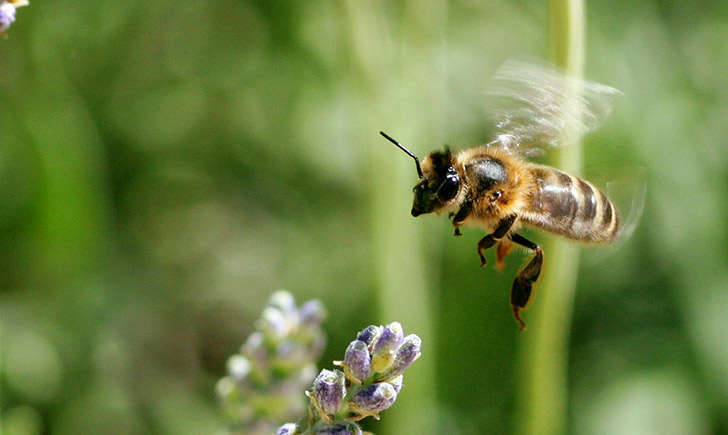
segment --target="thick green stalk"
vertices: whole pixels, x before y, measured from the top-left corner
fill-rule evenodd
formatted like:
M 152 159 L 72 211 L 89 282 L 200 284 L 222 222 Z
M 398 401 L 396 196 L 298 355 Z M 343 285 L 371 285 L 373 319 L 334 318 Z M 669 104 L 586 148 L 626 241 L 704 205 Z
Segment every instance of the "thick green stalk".
M 578 246 L 551 237 L 543 243 L 545 262 L 541 283 L 536 288 L 536 295 L 528 331 L 524 333 L 521 345 L 520 387 L 518 433 L 531 435 L 552 435 L 566 433 L 568 409 L 568 349 L 574 293 L 577 276 L 579 250 Z M 585 15 L 583 0 L 550 0 L 551 49 L 553 62 L 572 76 L 579 77 L 583 74 L 585 42 Z M 555 152 L 551 164 L 568 172 L 577 174 L 581 173 L 582 153 L 578 135 L 575 131 L 567 131 L 563 140 L 566 145 Z
M 437 433 L 435 353 L 436 344 L 431 303 L 437 273 L 427 266 L 426 254 L 433 252 L 424 243 L 424 222 L 412 220 L 409 210 L 412 199 L 410 187 L 417 178 L 412 162 L 399 158 L 397 165 L 405 165 L 405 172 L 399 171 L 396 185 L 380 177 L 375 196 L 388 197 L 389 205 L 377 204 L 384 210 L 375 226 L 388 228 L 377 234 L 380 271 L 379 300 L 382 319 L 398 319 L 419 334 L 423 341 L 423 356 L 410 371 L 403 392 L 392 411 L 383 421 L 386 433 L 396 434 L 405 433 L 420 434 Z M 402 45 L 395 56 L 406 76 L 396 76 L 396 87 L 402 89 L 404 99 L 399 101 L 399 109 L 405 109 L 392 125 L 417 125 L 417 131 L 403 131 L 404 137 L 421 152 L 421 144 L 433 142 L 441 133 L 444 116 L 446 80 L 445 57 L 440 55 L 444 46 L 447 17 L 447 4 L 441 0 L 410 0 L 403 3 Z M 379 150 L 385 158 L 393 160 L 392 149 L 386 143 Z M 403 186 L 400 192 L 392 195 L 392 186 Z M 422 65 L 422 58 L 431 59 Z
M 382 416 L 383 433 L 432 433 L 436 425 L 435 384 L 435 342 L 430 304 L 433 276 L 426 266 L 425 254 L 427 250 L 422 241 L 423 223 L 414 221 L 408 211 L 412 200 L 410 187 L 417 178 L 412 160 L 408 159 L 377 133 L 383 129 L 408 145 L 432 142 L 433 128 L 442 117 L 441 104 L 432 104 L 443 99 L 445 79 L 418 76 L 425 69 L 416 67 L 416 63 L 432 53 L 419 51 L 436 44 L 444 31 L 446 5 L 439 0 L 433 0 L 426 5 L 405 2 L 405 22 L 409 23 L 401 32 L 402 41 L 395 41 L 388 23 L 392 21 L 388 16 L 386 2 L 361 2 L 350 0 L 346 3 L 350 21 L 352 52 L 356 54 L 361 81 L 355 84 L 361 92 L 360 101 L 365 102 L 366 112 L 361 114 L 361 134 L 371 167 L 367 179 L 370 187 L 372 216 L 372 253 L 377 275 L 378 322 L 383 324 L 396 320 L 406 325 L 423 340 L 423 356 L 410 371 L 404 388 L 395 405 Z M 443 83 L 441 87 L 423 85 L 432 81 Z M 403 126 L 421 126 L 414 130 Z M 418 104 L 423 99 L 431 104 Z

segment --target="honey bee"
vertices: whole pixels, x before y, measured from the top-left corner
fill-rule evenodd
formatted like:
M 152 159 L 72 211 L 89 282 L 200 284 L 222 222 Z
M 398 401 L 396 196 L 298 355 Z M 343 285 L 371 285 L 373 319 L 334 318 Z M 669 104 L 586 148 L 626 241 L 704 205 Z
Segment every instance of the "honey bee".
M 576 241 L 598 244 L 611 244 L 623 230 L 620 213 L 612 201 L 592 183 L 552 167 L 530 162 L 527 158 L 549 146 L 559 146 L 565 129 L 570 128 L 581 134 L 596 128 L 611 110 L 608 98 L 620 92 L 610 87 L 565 76 L 551 67 L 509 60 L 497 72 L 490 93 L 496 103 L 489 109 L 495 120 L 496 138 L 487 144 L 453 153 L 448 149 L 432 152 L 420 163 L 418 157 L 384 132 L 379 133 L 415 160 L 419 180 L 414 188 L 414 200 L 411 212 L 414 217 L 434 212 L 449 212 L 455 235 L 461 235 L 460 227 L 464 225 L 482 228 L 488 232 L 476 245 L 482 267 L 486 265 L 485 251 L 497 244 L 496 257 L 499 268 L 515 244 L 530 250 L 534 255 L 516 276 L 511 287 L 510 298 L 513 314 L 521 329 L 526 327 L 520 315 L 532 299 L 532 287 L 539 277 L 544 261 L 544 253 L 538 245 L 517 232 L 524 224 Z

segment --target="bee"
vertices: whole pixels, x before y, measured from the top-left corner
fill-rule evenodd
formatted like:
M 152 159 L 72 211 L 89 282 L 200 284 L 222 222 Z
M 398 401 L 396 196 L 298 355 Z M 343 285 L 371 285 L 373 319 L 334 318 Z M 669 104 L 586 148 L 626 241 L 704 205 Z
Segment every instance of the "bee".
M 518 232 L 525 225 L 576 241 L 597 244 L 610 244 L 618 237 L 623 229 L 619 210 L 605 193 L 588 181 L 555 168 L 528 161 L 528 157 L 548 147 L 561 145 L 562 137 L 568 127 L 580 135 L 597 127 L 611 109 L 608 98 L 620 93 L 611 87 L 569 77 L 548 66 L 508 60 L 497 72 L 490 93 L 494 100 L 490 110 L 495 122 L 496 138 L 487 144 L 453 153 L 446 147 L 444 151 L 435 151 L 425 157 L 421 165 L 417 156 L 383 131 L 379 133 L 414 159 L 419 180 L 414 188 L 414 200 L 411 213 L 414 217 L 434 212 L 449 212 L 456 237 L 461 235 L 460 227 L 466 225 L 484 229 L 488 233 L 477 242 L 477 251 L 482 267 L 486 265 L 485 251 L 496 246 L 497 267 L 502 268 L 503 260 L 517 244 L 532 252 L 532 257 L 516 276 L 511 287 L 510 298 L 513 314 L 521 329 L 526 327 L 520 315 L 532 299 L 532 287 L 539 277 L 544 261 L 544 253 L 539 246 Z

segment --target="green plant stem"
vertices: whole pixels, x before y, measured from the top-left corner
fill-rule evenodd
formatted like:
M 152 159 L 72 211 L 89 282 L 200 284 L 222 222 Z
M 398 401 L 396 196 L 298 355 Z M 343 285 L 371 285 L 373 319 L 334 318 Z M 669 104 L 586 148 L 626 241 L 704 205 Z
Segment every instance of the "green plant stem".
M 367 151 L 366 161 L 371 164 L 366 179 L 370 187 L 372 218 L 372 244 L 373 264 L 377 273 L 376 292 L 379 322 L 383 324 L 396 320 L 406 325 L 419 335 L 425 344 L 422 358 L 409 371 L 405 386 L 392 409 L 385 411 L 382 417 L 383 433 L 433 433 L 436 423 L 435 387 L 436 383 L 435 362 L 436 341 L 433 331 L 431 305 L 433 277 L 424 257 L 428 251 L 423 242 L 423 222 L 413 222 L 409 209 L 412 199 L 410 187 L 415 183 L 417 177 L 411 160 L 405 158 L 377 133 L 382 129 L 408 144 L 431 143 L 442 116 L 446 77 L 433 78 L 432 74 L 444 75 L 444 67 L 432 73 L 429 68 L 416 68 L 417 63 L 431 54 L 421 51 L 442 41 L 446 20 L 446 2 L 432 0 L 425 4 L 413 1 L 404 3 L 404 22 L 411 23 L 399 33 L 403 39 L 395 44 L 386 2 L 361 2 L 350 0 L 346 3 L 349 16 L 351 47 L 356 59 L 361 81 L 354 84 L 361 93 L 359 101 L 366 101 L 367 112 L 360 114 L 359 136 L 363 142 L 360 148 Z
M 576 245 L 551 237 L 543 244 L 545 259 L 542 282 L 536 289 L 536 300 L 528 331 L 524 333 L 521 345 L 520 387 L 518 433 L 531 435 L 551 435 L 566 433 L 568 409 L 568 346 L 575 287 L 578 269 L 579 249 Z M 583 0 L 550 0 L 551 47 L 553 62 L 575 78 L 583 75 L 586 25 Z M 554 152 L 552 165 L 571 173 L 577 174 L 581 173 L 582 151 L 576 131 L 566 131 L 564 139 L 565 146 Z

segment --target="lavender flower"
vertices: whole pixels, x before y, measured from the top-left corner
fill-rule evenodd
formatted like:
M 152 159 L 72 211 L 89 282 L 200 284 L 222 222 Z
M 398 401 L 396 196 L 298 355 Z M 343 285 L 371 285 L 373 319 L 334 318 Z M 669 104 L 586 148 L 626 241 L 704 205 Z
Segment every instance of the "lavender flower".
M 362 434 L 361 429 L 356 422 L 369 416 L 379 419 L 379 414 L 393 405 L 402 389 L 403 383 L 403 373 L 420 355 L 421 341 L 417 335 L 412 334 L 405 337 L 401 325 L 397 322 L 393 322 L 386 326 L 371 325 L 358 333 L 356 339 L 349 344 L 342 361 L 335 361 L 334 364 L 342 367 L 343 371 L 322 370 L 313 383 L 311 390 L 306 393 L 310 400 L 311 418 L 308 422 L 308 429 L 300 430 L 302 434 Z
M 314 427 L 310 432 L 311 434 L 320 435 L 362 435 L 362 430 L 357 424 L 349 422 L 341 422 L 334 424 L 323 424 L 318 427 Z
M 294 297 L 288 292 L 283 290 L 278 290 L 272 294 L 269 300 L 269 306 L 278 309 L 288 316 L 296 315 L 297 310 Z
M 313 384 L 313 392 L 307 394 L 311 399 L 312 403 L 319 413 L 322 419 L 329 423 L 333 421 L 333 416 L 339 412 L 346 392 L 344 373 L 337 370 L 333 371 L 323 369 L 316 378 Z
M 318 324 L 322 321 L 325 316 L 325 311 L 320 301 L 316 300 L 310 300 L 301 306 L 299 310 L 300 319 L 301 323 L 305 325 L 312 324 Z
M 251 334 L 240 349 L 240 353 L 229 357 L 227 364 L 227 376 L 219 381 L 216 390 L 233 432 L 249 434 L 273 434 L 281 421 L 294 420 L 304 415 L 307 403 L 300 392 L 311 385 L 317 371 L 315 363 L 322 351 L 325 340 L 320 324 L 326 315 L 319 301 L 309 301 L 298 310 L 293 296 L 285 291 L 278 291 L 273 294 L 256 325 L 258 330 Z M 279 428 L 279 433 L 290 434 L 298 433 L 295 425 L 287 425 Z M 345 378 L 342 372 L 341 379 L 342 386 Z
M 385 373 L 384 378 L 389 379 L 397 376 L 404 372 L 414 361 L 420 357 L 421 340 L 416 334 L 411 334 L 404 338 L 402 343 L 397 350 L 395 354 L 394 360 Z
M 403 385 L 403 375 L 400 375 L 387 381 L 391 385 L 392 385 L 396 392 L 399 393 Z
M 294 423 L 287 423 L 282 426 L 277 430 L 276 435 L 294 435 L 298 433 L 298 426 Z
M 346 351 L 343 363 L 341 364 L 344 368 L 347 378 L 356 384 L 360 384 L 367 379 L 368 379 L 371 373 L 371 356 L 367 344 L 364 342 L 359 340 L 355 340 L 351 342 Z
M 264 337 L 262 333 L 257 331 L 250 335 L 244 344 L 241 349 L 241 353 L 247 356 L 254 361 L 260 364 L 268 359 L 268 350 L 265 348 Z
M 371 325 L 366 328 L 358 333 L 357 340 L 365 342 L 367 345 L 371 345 L 376 340 L 377 340 L 382 331 L 382 327 L 380 326 Z
M 16 10 L 19 7 L 28 5 L 28 0 L 7 0 L 5 1 L 0 1 L 0 34 L 7 30 L 15 20 Z
M 245 357 L 241 355 L 235 355 L 228 359 L 227 365 L 227 369 L 230 377 L 235 380 L 239 382 L 243 382 L 249 373 L 251 368 L 250 361 Z
M 397 392 L 393 385 L 386 382 L 381 382 L 362 388 L 354 395 L 350 404 L 350 408 L 354 410 L 361 416 L 373 416 L 378 419 L 378 413 L 388 408 L 393 404 L 397 397 Z
M 384 327 L 375 344 L 372 353 L 372 369 L 377 372 L 381 372 L 390 365 L 394 358 L 394 353 L 403 341 L 403 331 L 399 322 L 393 322 Z
M 15 20 L 15 15 L 16 11 L 15 6 L 6 2 L 0 3 L 0 31 L 6 31 Z

